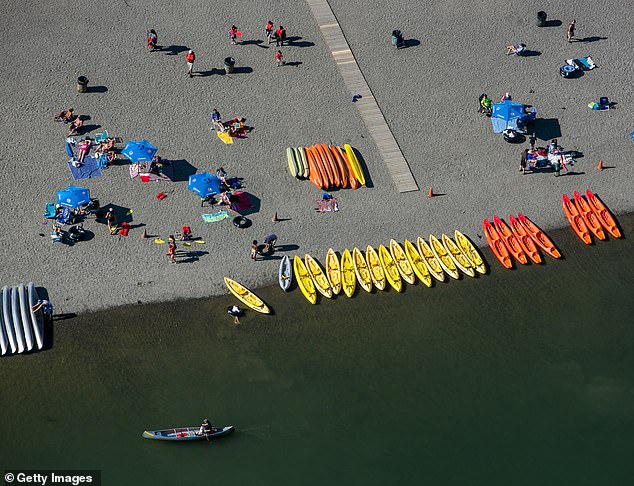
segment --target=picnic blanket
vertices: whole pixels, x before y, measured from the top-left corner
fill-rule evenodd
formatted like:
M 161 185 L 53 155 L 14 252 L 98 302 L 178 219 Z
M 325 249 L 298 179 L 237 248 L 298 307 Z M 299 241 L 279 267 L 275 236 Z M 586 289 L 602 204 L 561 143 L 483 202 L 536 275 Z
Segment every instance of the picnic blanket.
M 233 140 L 228 131 L 220 132 L 221 131 L 216 131 L 217 136 L 226 144 L 233 144 Z
M 73 166 L 72 160 L 68 162 L 69 169 L 74 180 L 79 180 L 98 177 L 102 175 L 98 163 L 98 159 L 92 156 L 87 156 L 82 164 L 78 167 Z
M 229 218 L 227 211 L 220 211 L 216 213 L 206 214 L 202 214 L 202 219 L 203 217 L 204 222 L 208 223 L 221 221 L 221 220 Z

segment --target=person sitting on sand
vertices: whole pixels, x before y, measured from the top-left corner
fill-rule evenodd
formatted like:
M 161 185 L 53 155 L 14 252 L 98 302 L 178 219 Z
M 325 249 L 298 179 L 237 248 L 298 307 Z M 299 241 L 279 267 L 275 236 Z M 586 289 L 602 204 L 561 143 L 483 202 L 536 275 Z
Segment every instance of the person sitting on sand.
M 479 112 L 483 113 L 487 115 L 490 115 L 492 110 L 492 99 L 488 97 L 487 93 L 480 96 L 479 102 L 480 100 L 480 105 Z
M 221 132 L 225 132 L 225 127 L 223 123 L 221 118 L 221 114 L 216 110 L 218 109 L 213 109 L 212 113 L 210 117 L 213 125 L 215 129 Z
M 70 107 L 67 111 L 63 111 L 59 113 L 59 114 L 55 116 L 55 121 L 63 121 L 64 123 L 68 123 L 72 118 L 73 117 L 74 109 Z
M 237 117 L 229 121 L 229 130 L 230 136 L 234 137 L 238 137 L 243 136 L 245 132 L 244 127 L 244 118 Z
M 76 135 L 83 125 L 83 120 L 81 119 L 81 115 L 77 115 L 74 120 L 70 123 L 69 128 L 68 136 Z
M 502 103 L 508 100 L 508 101 L 512 101 L 512 100 L 511 96 L 509 92 L 507 92 L 502 96 L 501 101 Z
M 525 50 L 526 46 L 525 44 L 521 43 L 519 44 L 506 46 L 507 51 L 507 55 L 512 55 L 510 54 L 517 55 L 522 55 Z
M 79 163 L 83 163 L 86 156 L 90 151 L 90 149 L 92 145 L 92 141 L 88 138 L 84 139 L 79 145 L 79 154 L 78 161 Z

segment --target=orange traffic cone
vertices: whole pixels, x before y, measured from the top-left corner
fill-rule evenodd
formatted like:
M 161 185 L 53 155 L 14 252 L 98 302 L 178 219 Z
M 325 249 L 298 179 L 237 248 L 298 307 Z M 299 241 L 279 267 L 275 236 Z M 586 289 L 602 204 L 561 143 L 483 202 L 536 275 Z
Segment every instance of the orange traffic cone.
M 428 193 L 428 197 L 431 198 L 434 196 L 433 190 L 431 186 L 430 187 Z
M 601 159 L 597 167 L 599 171 L 603 170 L 603 163 Z

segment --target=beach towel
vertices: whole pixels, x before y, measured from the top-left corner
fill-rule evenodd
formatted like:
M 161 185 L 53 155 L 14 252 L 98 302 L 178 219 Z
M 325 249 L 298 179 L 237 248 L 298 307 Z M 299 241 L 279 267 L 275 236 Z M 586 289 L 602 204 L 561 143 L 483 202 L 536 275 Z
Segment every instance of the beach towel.
M 89 156 L 84 159 L 84 162 L 78 167 L 74 167 L 71 160 L 68 164 L 71 174 L 74 180 L 79 180 L 98 177 L 102 175 L 101 171 L 98 166 L 98 160 L 91 156 Z
M 209 214 L 202 214 L 203 221 L 207 223 L 216 222 L 229 218 L 228 212 L 224 211 L 218 211 L 220 212 Z
M 233 140 L 229 133 L 226 131 L 224 132 L 216 131 L 217 136 L 226 144 L 233 144 Z

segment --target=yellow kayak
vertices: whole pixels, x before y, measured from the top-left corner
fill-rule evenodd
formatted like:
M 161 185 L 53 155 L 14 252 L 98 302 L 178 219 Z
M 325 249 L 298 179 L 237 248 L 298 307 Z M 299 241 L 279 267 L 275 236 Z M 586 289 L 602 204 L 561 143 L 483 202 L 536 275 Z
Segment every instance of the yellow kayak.
M 409 240 L 405 240 L 404 245 L 404 249 L 407 257 L 414 271 L 422 283 L 429 287 L 433 286 L 432 285 L 432 279 L 428 269 L 425 263 L 420 254 L 413 244 Z
M 470 260 L 464 255 L 456 243 L 447 236 L 444 232 L 441 236 L 443 245 L 449 253 L 452 259 L 456 265 L 462 272 L 471 277 L 475 277 L 475 272 L 474 267 Z
M 354 293 L 356 288 L 356 279 L 352 257 L 349 250 L 345 249 L 343 253 L 342 252 L 341 263 L 342 289 L 347 297 L 351 297 Z
M 311 304 L 315 304 L 317 299 L 317 295 L 314 284 L 306 267 L 302 261 L 298 256 L 295 256 L 293 262 L 293 268 L 295 277 L 299 288 L 302 293 Z
M 265 314 L 269 314 L 271 309 L 256 295 L 248 289 L 237 282 L 225 276 L 224 281 L 230 292 L 239 300 L 250 308 L 258 312 Z
M 418 249 L 421 256 L 425 262 L 430 273 L 434 278 L 441 282 L 445 280 L 444 272 L 439 260 L 436 257 L 427 243 L 422 237 L 417 237 L 417 243 Z
M 379 245 L 379 257 L 383 266 L 386 276 L 387 280 L 395 291 L 402 292 L 402 282 L 401 277 L 396 264 L 393 259 L 390 253 L 384 245 Z
M 404 281 L 410 284 L 414 284 L 416 280 L 416 276 L 404 250 L 402 246 L 397 242 L 393 238 L 390 241 L 390 252 Z
M 476 248 L 470 240 L 462 233 L 456 229 L 455 232 L 455 241 L 458 246 L 465 255 L 470 260 L 474 267 L 476 271 L 482 274 L 486 274 L 486 266 L 482 257 Z
M 305 263 L 309 273 L 314 283 L 316 288 L 324 297 L 331 298 L 333 294 L 327 277 L 321 267 L 311 255 L 307 254 L 305 256 Z
M 362 288 L 368 292 L 372 292 L 372 282 L 369 269 L 366 261 L 359 249 L 355 247 L 352 253 L 352 257 L 355 273 L 358 281 Z
M 326 258 L 326 273 L 333 292 L 336 295 L 340 293 L 342 287 L 340 263 L 338 258 L 336 254 L 332 248 L 330 248 L 327 253 Z
M 366 260 L 370 271 L 370 275 L 373 283 L 376 288 L 380 290 L 384 290 L 386 285 L 386 279 L 384 271 L 378 255 L 376 251 L 372 246 L 368 245 L 366 249 Z
M 355 153 L 351 146 L 348 144 L 344 144 L 344 151 L 345 151 L 349 161 L 355 177 L 361 185 L 365 185 L 365 180 L 364 175 Z
M 450 256 L 447 250 L 437 238 L 431 233 L 429 240 L 432 251 L 437 258 L 441 265 L 444 271 L 451 277 L 455 279 L 459 279 L 460 275 L 456 266 L 454 262 Z

